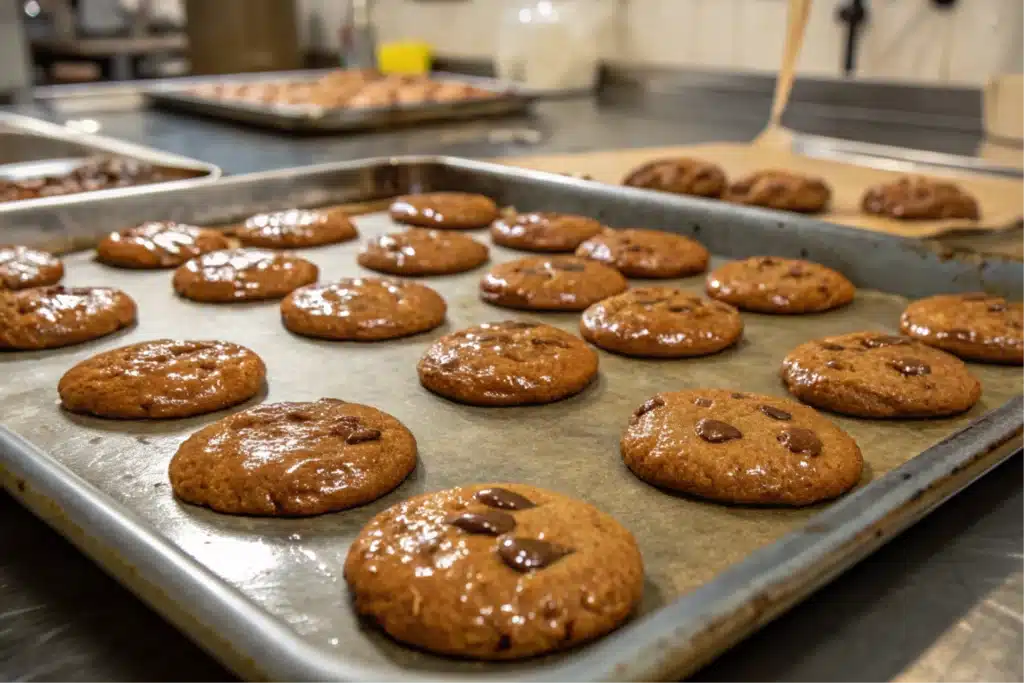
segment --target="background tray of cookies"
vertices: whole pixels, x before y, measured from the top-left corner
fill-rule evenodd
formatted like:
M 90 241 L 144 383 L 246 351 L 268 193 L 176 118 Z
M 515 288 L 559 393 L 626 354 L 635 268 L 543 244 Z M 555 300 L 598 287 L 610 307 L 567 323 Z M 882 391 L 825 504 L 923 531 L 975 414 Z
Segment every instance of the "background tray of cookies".
M 738 346 L 716 355 L 686 360 L 641 360 L 600 352 L 600 379 L 571 399 L 536 407 L 484 408 L 451 403 L 420 387 L 415 364 L 440 335 L 483 322 L 511 319 L 542 321 L 576 334 L 579 314 L 508 311 L 481 303 L 477 285 L 486 268 L 425 280 L 449 302 L 447 323 L 427 334 L 380 343 L 322 342 L 292 335 L 281 326 L 277 302 L 217 305 L 188 302 L 173 295 L 170 272 L 117 270 L 95 262 L 91 250 L 67 254 L 67 285 L 114 285 L 128 292 L 140 306 L 137 327 L 91 343 L 52 351 L 0 353 L 0 482 L 16 496 L 191 637 L 245 677 L 282 679 L 481 678 L 551 680 L 646 680 L 681 676 L 699 667 L 882 544 L 1020 448 L 1022 398 L 1018 367 L 971 365 L 984 390 L 981 402 L 965 415 L 939 420 L 864 420 L 830 416 L 859 443 L 867 465 L 859 487 L 834 503 L 803 508 L 727 506 L 665 493 L 638 480 L 623 466 L 618 441 L 634 410 L 658 391 L 714 387 L 784 396 L 777 372 L 784 354 L 807 339 L 862 330 L 894 332 L 908 297 L 979 290 L 1014 297 L 1024 282 L 1019 261 L 942 259 L 910 240 L 852 230 L 793 215 L 604 185 L 548 174 L 444 157 L 414 157 L 336 164 L 234 177 L 214 184 L 104 200 L 84 196 L 51 209 L 7 214 L 0 239 L 69 253 L 85 249 L 111 230 L 159 218 L 222 226 L 263 210 L 359 203 L 363 212 L 387 206 L 387 198 L 410 192 L 457 190 L 486 194 L 503 206 L 582 213 L 613 227 L 640 226 L 686 234 L 707 245 L 715 262 L 758 254 L 807 258 L 841 270 L 860 288 L 851 306 L 809 317 L 744 314 L 745 332 Z M 413 495 L 488 480 L 534 484 L 584 499 L 614 516 L 636 536 L 647 569 L 644 597 L 636 618 L 605 638 L 563 654 L 514 662 L 483 664 L 437 657 L 403 647 L 355 618 L 340 570 L 353 537 L 374 514 Z M 177 502 L 168 490 L 167 465 L 182 439 L 220 415 L 169 421 L 110 421 L 62 413 L 55 399 L 57 381 L 70 366 L 102 350 L 163 337 L 217 338 L 244 344 L 261 355 L 269 367 L 264 402 L 341 398 L 378 407 L 406 423 L 419 442 L 419 465 L 402 486 L 372 504 L 338 513 L 299 519 L 230 517 Z M 355 263 L 361 240 L 301 251 L 320 267 L 321 282 L 368 272 Z M 386 212 L 354 218 L 363 239 L 396 228 Z M 492 264 L 523 255 L 491 244 Z M 665 282 L 699 292 L 703 276 Z

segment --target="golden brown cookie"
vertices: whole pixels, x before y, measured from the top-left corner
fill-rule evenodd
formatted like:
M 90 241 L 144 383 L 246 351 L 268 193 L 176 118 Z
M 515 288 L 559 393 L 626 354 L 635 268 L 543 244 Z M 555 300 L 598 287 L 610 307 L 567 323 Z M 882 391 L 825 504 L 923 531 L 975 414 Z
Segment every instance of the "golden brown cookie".
M 623 181 L 623 185 L 677 194 L 709 197 L 719 197 L 725 189 L 727 181 L 724 171 L 715 164 L 697 159 L 681 157 L 655 160 L 644 164 L 631 171 Z
M 144 342 L 118 348 L 92 356 L 69 369 L 59 381 L 58 390 L 62 405 L 67 411 L 120 419 L 177 418 L 209 413 L 246 401 L 260 391 L 265 378 L 265 366 L 260 357 L 248 348 L 223 341 L 188 341 L 164 339 Z
M 800 400 L 815 407 L 853 416 L 877 418 L 904 418 L 945 416 L 965 412 L 978 401 L 982 392 L 981 385 L 960 359 L 909 338 L 870 332 L 861 332 L 819 339 L 800 345 L 785 357 L 782 369 L 782 379 L 787 389 Z
M 780 210 L 804 213 L 817 213 L 825 210 L 831 199 L 831 189 L 823 179 L 792 172 L 777 170 L 765 170 L 753 173 L 732 183 L 723 194 L 722 200 L 741 204 L 759 206 Z
M 1024 364 L 1024 305 L 1020 302 L 1007 302 L 1004 298 L 979 292 L 959 295 L 940 295 L 912 302 L 903 313 L 901 319 L 901 332 L 927 344 L 967 359 L 985 362 L 1016 364 Z
M 411 228 L 403 232 L 385 234 L 370 239 L 358 256 L 358 263 L 364 267 L 383 273 L 412 276 L 421 276 L 459 273 L 475 268 L 488 260 L 488 247 L 466 235 L 451 232 L 418 228 Z
M 397 222 L 417 226 L 445 229 L 473 229 L 486 227 L 498 217 L 498 208 L 491 199 L 483 195 L 457 192 L 435 192 L 431 193 L 403 196 L 398 198 L 390 205 L 390 217 Z
M 5 289 L 13 290 L 52 285 L 60 281 L 64 274 L 63 264 L 58 258 L 47 252 L 23 246 L 9 245 L 0 245 L 0 290 Z
M 169 465 L 169 478 L 175 495 L 183 501 L 231 514 L 286 516 L 315 515 L 354 507 L 374 501 L 397 487 L 416 466 L 417 443 L 407 428 L 395 418 L 372 407 L 333 399 L 322 399 L 316 402 L 264 404 L 235 413 L 195 432 L 181 444 Z
M 491 224 L 490 233 L 493 242 L 506 247 L 527 251 L 546 252 L 572 252 L 584 241 L 602 232 L 605 228 L 598 221 L 582 216 L 550 212 L 531 212 L 527 213 L 511 213 L 500 218 Z
M 176 269 L 172 280 L 175 291 L 185 298 L 205 302 L 229 302 L 274 299 L 281 298 L 299 287 L 315 282 L 319 272 L 316 265 L 300 257 L 286 253 L 256 249 L 233 249 L 211 252 L 190 260 Z
M 346 278 L 330 284 L 310 285 L 294 290 L 281 302 L 281 313 L 284 326 L 297 334 L 324 339 L 370 341 L 403 337 L 427 331 L 443 323 L 446 312 L 446 304 L 443 298 L 431 288 L 416 283 L 367 277 L 363 278 Z
M 575 311 L 582 310 L 593 303 L 626 290 L 628 283 L 618 271 L 606 265 L 572 256 L 553 256 L 549 257 L 529 257 L 495 265 L 480 282 L 480 295 L 482 300 L 495 305 L 514 309 Z
M 247 219 L 244 223 L 234 228 L 232 232 L 244 246 L 278 249 L 291 249 L 339 243 L 355 239 L 358 235 L 357 229 L 346 212 L 338 208 L 331 209 L 293 209 L 256 214 Z
M 580 392 L 597 376 L 598 355 L 579 338 L 549 325 L 514 321 L 487 323 L 443 336 L 429 348 L 418 364 L 419 379 L 424 387 L 451 400 L 474 405 L 496 406 L 551 403 Z
M 641 601 L 644 579 L 642 559 L 634 537 L 612 517 L 581 501 L 531 486 L 504 483 L 471 485 L 423 495 L 398 504 L 377 515 L 363 529 L 350 548 L 343 570 L 358 614 L 369 618 L 396 640 L 434 652 L 478 659 L 503 660 L 526 657 L 568 648 L 604 635 L 625 621 Z
M 0 290 L 0 349 L 49 349 L 81 343 L 107 335 L 134 323 L 136 319 L 136 304 L 127 294 L 117 289 L 52 286 L 12 291 Z
M 619 229 L 606 231 L 582 243 L 575 255 L 612 266 L 628 277 L 643 278 L 674 278 L 705 272 L 709 256 L 706 249 L 695 241 L 679 235 L 661 231 L 638 229 Z
M 869 188 L 863 196 L 861 206 L 866 213 L 907 220 L 965 219 L 976 220 L 980 218 L 980 211 L 976 199 L 956 184 L 918 176 L 903 176 L 896 180 Z
M 840 273 L 819 264 L 807 261 L 764 256 L 729 262 L 710 273 L 706 279 L 706 290 L 709 296 L 744 310 L 772 314 L 798 314 L 822 312 L 846 305 L 853 300 L 856 290 L 852 283 Z
M 117 267 L 139 269 L 155 269 L 176 267 L 195 257 L 208 252 L 229 248 L 231 243 L 228 237 L 219 231 L 168 221 L 146 223 L 107 235 L 97 246 L 97 259 L 106 264 Z
M 630 290 L 592 305 L 583 313 L 579 328 L 584 339 L 604 349 L 629 356 L 674 358 L 706 355 L 716 353 L 735 344 L 742 334 L 743 322 L 737 310 L 724 303 L 707 300 L 679 289 L 668 287 L 645 287 Z
M 788 399 L 719 389 L 699 389 L 656 394 L 635 411 L 621 439 L 621 454 L 627 466 L 639 478 L 653 485 L 727 503 L 804 506 L 839 496 L 859 483 L 863 467 L 862 455 L 856 441 L 819 412 Z

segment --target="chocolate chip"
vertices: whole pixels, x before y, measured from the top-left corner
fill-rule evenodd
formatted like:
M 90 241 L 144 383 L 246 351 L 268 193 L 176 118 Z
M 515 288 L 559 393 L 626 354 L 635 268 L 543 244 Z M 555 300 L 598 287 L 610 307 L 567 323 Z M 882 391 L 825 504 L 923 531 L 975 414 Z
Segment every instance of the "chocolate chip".
M 831 369 L 839 370 L 845 367 L 843 364 L 838 361 L 834 360 L 830 360 L 825 363 L 825 366 Z
M 525 497 L 512 491 L 501 488 L 489 488 L 478 491 L 474 496 L 476 500 L 490 507 L 502 509 L 515 510 L 521 510 L 536 507 L 534 503 Z
M 668 306 L 668 311 L 675 313 L 680 313 L 691 312 L 694 310 L 692 306 L 678 305 Z
M 469 533 L 478 534 L 484 534 L 496 536 L 512 531 L 516 525 L 515 518 L 507 513 L 495 510 L 478 513 L 466 512 L 451 514 L 445 519 L 446 523 L 453 525 Z
M 741 438 L 742 434 L 738 429 L 727 423 L 718 420 L 707 418 L 703 418 L 696 423 L 695 430 L 696 434 L 702 439 L 710 443 L 721 443 Z
M 815 456 L 819 455 L 823 444 L 814 432 L 808 429 L 792 427 L 781 432 L 777 438 L 780 443 L 793 453 L 800 453 Z
M 735 399 L 742 399 L 746 398 L 746 395 L 742 393 L 736 392 L 735 392 L 731 394 L 731 397 Z
M 987 309 L 990 312 L 1002 312 L 1007 310 L 1006 304 L 1001 302 L 990 304 Z
M 892 361 L 891 366 L 896 370 L 905 376 L 920 376 L 930 374 L 931 370 L 929 365 L 917 359 L 909 358 L 903 358 Z
M 771 257 L 762 257 L 758 262 L 758 266 L 769 266 L 778 265 L 779 261 Z
M 504 321 L 494 326 L 500 326 L 509 329 L 531 329 L 539 326 L 539 324 L 535 323 L 515 321 Z
M 559 270 L 573 272 L 581 272 L 585 270 L 585 265 L 582 264 L 569 262 L 570 263 L 553 263 L 551 264 L 554 269 Z
M 502 634 L 499 638 L 498 642 L 494 650 L 498 652 L 504 651 L 510 649 L 512 644 L 511 640 L 511 636 L 507 634 Z
M 634 417 L 638 418 L 647 413 L 666 404 L 663 398 L 657 396 L 648 400 L 637 409 L 634 412 Z
M 693 402 L 696 405 L 700 407 L 710 407 L 714 404 L 712 400 L 704 397 L 696 397 Z
M 809 275 L 802 266 L 796 265 L 790 268 L 785 275 L 795 278 L 800 278 Z
M 381 431 L 376 429 L 364 428 L 360 428 L 348 435 L 345 441 L 346 443 L 351 445 L 365 442 L 379 440 L 381 436 Z
M 787 412 L 769 405 L 759 405 L 759 410 L 764 414 L 772 419 L 785 421 L 791 419 L 792 415 Z
M 945 336 L 960 341 L 971 341 L 973 337 L 973 333 L 968 330 L 960 328 L 955 328 L 947 331 Z
M 888 346 L 901 345 L 905 345 L 909 344 L 909 340 L 903 337 L 888 335 L 877 335 L 879 336 L 868 337 L 861 340 L 862 345 L 868 348 L 880 348 Z
M 312 415 L 309 412 L 301 410 L 292 410 L 287 413 L 287 418 L 292 421 L 303 422 L 309 421 L 312 419 Z
M 539 539 L 519 538 L 505 538 L 499 543 L 498 553 L 503 562 L 512 569 L 521 572 L 526 572 L 547 567 L 573 551 Z
M 651 305 L 663 302 L 668 299 L 664 297 L 658 297 L 656 298 L 638 298 L 634 299 L 634 303 L 641 305 Z
M 837 344 L 826 342 L 821 342 L 820 345 L 823 349 L 833 351 L 838 351 L 845 350 L 843 346 Z
M 531 344 L 539 346 L 552 346 L 562 348 L 569 348 L 569 344 L 563 340 L 550 338 L 533 338 L 529 340 Z

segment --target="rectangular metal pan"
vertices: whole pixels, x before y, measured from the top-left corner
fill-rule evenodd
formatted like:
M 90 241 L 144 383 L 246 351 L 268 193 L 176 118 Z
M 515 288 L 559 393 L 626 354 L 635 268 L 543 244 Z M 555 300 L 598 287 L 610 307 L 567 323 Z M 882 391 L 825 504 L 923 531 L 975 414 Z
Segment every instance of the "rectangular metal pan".
M 312 108 L 304 105 L 279 105 L 215 100 L 190 94 L 185 90 L 199 84 L 212 82 L 239 83 L 273 81 L 303 82 L 314 80 L 332 70 L 313 70 L 304 72 L 289 72 L 281 74 L 237 74 L 209 79 L 189 79 L 186 85 L 168 81 L 147 91 L 147 96 L 156 106 L 258 126 L 294 132 L 321 133 L 357 131 L 436 121 L 457 120 L 524 113 L 535 98 L 512 85 L 499 80 L 439 72 L 431 73 L 432 78 L 464 81 L 497 93 L 496 97 L 488 99 L 375 108 L 351 109 Z
M 67 283 L 121 286 L 139 302 L 140 324 L 133 330 L 89 344 L 50 352 L 0 354 L 0 479 L 7 489 L 201 645 L 243 676 L 262 679 L 641 680 L 679 678 L 702 665 L 847 568 L 1020 448 L 1023 403 L 1019 368 L 971 365 L 984 387 L 982 402 L 966 415 L 944 420 L 878 421 L 833 418 L 860 442 L 868 467 L 858 490 L 831 504 L 799 509 L 724 506 L 664 493 L 636 480 L 621 463 L 617 442 L 632 410 L 656 391 L 711 385 L 784 396 L 776 371 L 787 350 L 812 337 L 868 328 L 893 332 L 907 297 L 980 289 L 1018 296 L 1024 281 L 1019 261 L 942 259 L 916 242 L 829 225 L 808 218 L 442 157 L 380 159 L 240 176 L 197 187 L 101 200 L 82 196 L 54 210 L 26 210 L 7 215 L 0 239 L 49 247 L 89 245 L 110 228 L 158 218 L 224 225 L 260 209 L 377 201 L 406 191 L 459 190 L 486 193 L 505 206 L 584 213 L 617 227 L 638 225 L 696 236 L 721 260 L 761 253 L 806 257 L 839 268 L 861 288 L 851 307 L 820 316 L 745 316 L 745 336 L 738 348 L 711 357 L 679 361 L 644 361 L 601 353 L 601 377 L 575 398 L 546 406 L 500 409 L 461 406 L 442 400 L 419 387 L 414 366 L 428 344 L 442 334 L 479 322 L 513 318 L 542 320 L 573 332 L 579 315 L 518 313 L 486 306 L 477 298 L 478 271 L 428 280 L 449 301 L 448 323 L 429 334 L 378 344 L 330 343 L 295 337 L 281 327 L 276 303 L 204 306 L 174 297 L 168 272 L 119 271 L 97 264 L 89 251 L 67 256 Z M 637 618 L 607 638 L 567 653 L 515 663 L 482 664 L 437 657 L 401 647 L 354 618 L 340 571 L 350 540 L 373 514 L 412 495 L 481 480 L 534 483 L 588 500 L 615 516 L 636 535 L 645 559 L 647 587 Z M 399 489 L 366 507 L 309 519 L 262 519 L 224 516 L 175 502 L 167 484 L 166 466 L 181 440 L 219 415 L 167 422 L 106 421 L 61 413 L 54 388 L 65 369 L 100 350 L 160 337 L 221 338 L 246 344 L 262 355 L 269 368 L 266 401 L 305 400 L 334 396 L 377 406 L 404 421 L 418 438 L 421 464 Z M 322 280 L 367 272 L 355 264 L 358 241 L 302 252 L 321 267 Z M 356 218 L 364 238 L 395 227 L 384 213 Z M 494 246 L 491 261 L 507 261 L 520 254 Z M 702 277 L 679 280 L 679 286 L 698 291 Z

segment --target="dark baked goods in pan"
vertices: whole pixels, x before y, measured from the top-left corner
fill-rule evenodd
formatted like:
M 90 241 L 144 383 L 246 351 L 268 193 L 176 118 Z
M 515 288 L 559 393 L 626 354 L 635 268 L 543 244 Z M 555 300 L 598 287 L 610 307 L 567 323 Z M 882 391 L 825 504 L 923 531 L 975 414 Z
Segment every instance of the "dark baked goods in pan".
M 706 279 L 706 287 L 708 295 L 744 310 L 773 314 L 801 314 L 827 311 L 850 303 L 855 295 L 855 286 L 841 273 L 813 262 L 769 256 L 759 256 L 729 262 L 709 273 Z
M 137 269 L 155 269 L 176 267 L 189 260 L 204 253 L 229 248 L 231 243 L 228 237 L 220 231 L 169 221 L 151 221 L 107 235 L 97 246 L 97 258 L 100 262 L 117 267 Z
M 422 194 L 401 196 L 394 200 L 390 207 L 391 218 L 397 222 L 415 226 L 442 229 L 474 229 L 486 227 L 498 217 L 498 207 L 490 198 L 479 194 L 456 192 L 435 192 Z
M 499 218 L 491 224 L 490 231 L 492 241 L 496 244 L 519 250 L 538 252 L 572 252 L 584 241 L 600 233 L 605 228 L 599 221 L 583 216 L 552 212 L 529 212 L 525 213 L 510 213 Z
M 410 228 L 402 232 L 393 232 L 370 238 L 358 256 L 358 263 L 365 268 L 385 273 L 410 276 L 426 276 L 458 273 L 473 269 L 486 262 L 489 256 L 488 247 L 469 236 L 451 231 L 416 228 Z
M 604 264 L 568 255 L 528 257 L 495 265 L 480 282 L 480 299 L 494 305 L 523 310 L 546 310 L 579 311 L 598 301 L 627 290 L 628 282 L 617 270 Z
M 725 201 L 786 211 L 805 213 L 820 213 L 828 207 L 832 193 L 830 188 L 823 179 L 794 172 L 779 170 L 761 170 L 753 173 L 731 183 L 722 197 Z
M 0 349 L 48 349 L 81 343 L 107 335 L 134 323 L 136 318 L 136 304 L 125 292 L 113 288 L 65 287 L 60 285 L 11 291 L 0 290 Z
M 63 277 L 64 269 L 61 260 L 49 252 L 18 245 L 0 245 L 0 290 L 13 290 L 57 284 Z
M 1020 302 L 1008 302 L 1002 297 L 977 292 L 957 295 L 939 295 L 910 303 L 901 317 L 901 332 L 926 344 L 970 360 L 995 363 L 1024 364 L 1024 305 Z
M 896 180 L 869 188 L 863 195 L 861 206 L 866 213 L 906 220 L 962 219 L 975 220 L 981 218 L 977 199 L 954 183 L 920 176 L 903 176 Z
M 705 272 L 710 254 L 701 244 L 684 236 L 662 231 L 642 229 L 609 229 L 582 243 L 576 251 L 577 256 L 596 261 L 614 267 L 627 277 L 656 279 L 681 277 Z
M 724 171 L 715 164 L 697 159 L 681 157 L 653 160 L 632 170 L 623 180 L 623 185 L 677 194 L 710 197 L 719 197 L 725 189 L 727 181 Z

